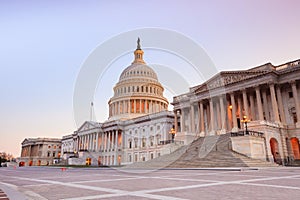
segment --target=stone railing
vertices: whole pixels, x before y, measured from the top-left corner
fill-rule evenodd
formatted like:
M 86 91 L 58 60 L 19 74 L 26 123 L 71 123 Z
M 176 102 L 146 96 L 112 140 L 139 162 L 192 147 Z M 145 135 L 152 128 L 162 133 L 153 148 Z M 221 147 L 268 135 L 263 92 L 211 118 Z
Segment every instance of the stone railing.
M 184 142 L 183 141 L 171 140 L 163 140 L 165 141 L 160 141 L 160 145 L 164 145 L 173 143 L 176 144 L 183 144 Z
M 231 137 L 246 136 L 251 135 L 249 136 L 263 137 L 264 135 L 264 133 L 250 130 L 246 130 L 248 131 L 243 131 L 233 132 L 229 133 L 231 134 Z

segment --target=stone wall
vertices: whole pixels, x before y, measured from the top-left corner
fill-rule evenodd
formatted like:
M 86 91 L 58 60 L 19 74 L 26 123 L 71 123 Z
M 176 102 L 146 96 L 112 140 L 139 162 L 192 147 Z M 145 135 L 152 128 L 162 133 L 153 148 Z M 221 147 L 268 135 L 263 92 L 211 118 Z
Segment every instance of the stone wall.
M 263 160 L 266 160 L 266 150 L 264 138 L 253 136 L 242 136 L 238 137 L 231 137 L 232 145 L 232 149 L 237 152 L 245 155 L 251 158 Z

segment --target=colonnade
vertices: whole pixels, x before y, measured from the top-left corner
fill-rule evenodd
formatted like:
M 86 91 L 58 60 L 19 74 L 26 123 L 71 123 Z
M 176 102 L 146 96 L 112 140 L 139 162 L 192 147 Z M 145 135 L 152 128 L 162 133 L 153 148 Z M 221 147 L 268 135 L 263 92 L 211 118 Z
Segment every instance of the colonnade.
M 131 99 L 129 100 L 124 100 L 116 101 L 113 103 L 109 105 L 109 115 L 110 117 L 115 115 L 131 113 L 152 113 L 159 112 L 165 110 L 167 110 L 167 104 L 163 102 L 159 101 L 142 99 Z
M 175 132 L 191 132 L 216 134 L 217 131 L 225 132 L 228 131 L 236 131 L 241 127 L 240 123 L 245 115 L 250 121 L 260 121 L 264 120 L 279 123 L 286 123 L 286 118 L 284 110 L 285 109 L 283 104 L 281 86 L 270 82 L 270 84 L 253 87 L 225 94 L 191 102 L 190 106 L 174 109 L 175 117 Z M 300 120 L 300 108 L 297 88 L 295 80 L 288 84 L 292 91 L 292 95 L 294 100 L 298 124 Z M 178 118 L 180 115 L 180 130 L 178 130 Z
M 99 132 L 80 135 L 79 136 L 79 150 L 96 151 L 108 152 L 113 151 L 118 151 L 118 149 L 122 148 L 122 140 L 123 132 L 119 130 L 111 130 L 113 131 Z

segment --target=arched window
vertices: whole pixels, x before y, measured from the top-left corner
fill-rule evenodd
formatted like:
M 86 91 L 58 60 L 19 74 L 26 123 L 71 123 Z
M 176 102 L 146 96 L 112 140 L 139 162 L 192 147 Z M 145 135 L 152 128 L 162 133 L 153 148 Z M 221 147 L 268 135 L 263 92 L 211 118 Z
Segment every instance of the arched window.
M 132 141 L 133 140 L 129 139 L 128 144 L 129 149 L 133 148 L 132 147 Z

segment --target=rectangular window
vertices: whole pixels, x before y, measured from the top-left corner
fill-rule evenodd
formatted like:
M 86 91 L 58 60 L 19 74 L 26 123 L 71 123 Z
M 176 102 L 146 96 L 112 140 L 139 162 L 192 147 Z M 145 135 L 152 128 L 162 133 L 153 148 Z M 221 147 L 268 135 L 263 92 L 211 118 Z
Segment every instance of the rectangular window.
M 135 154 L 135 162 L 139 161 L 138 160 L 138 156 L 139 155 Z

